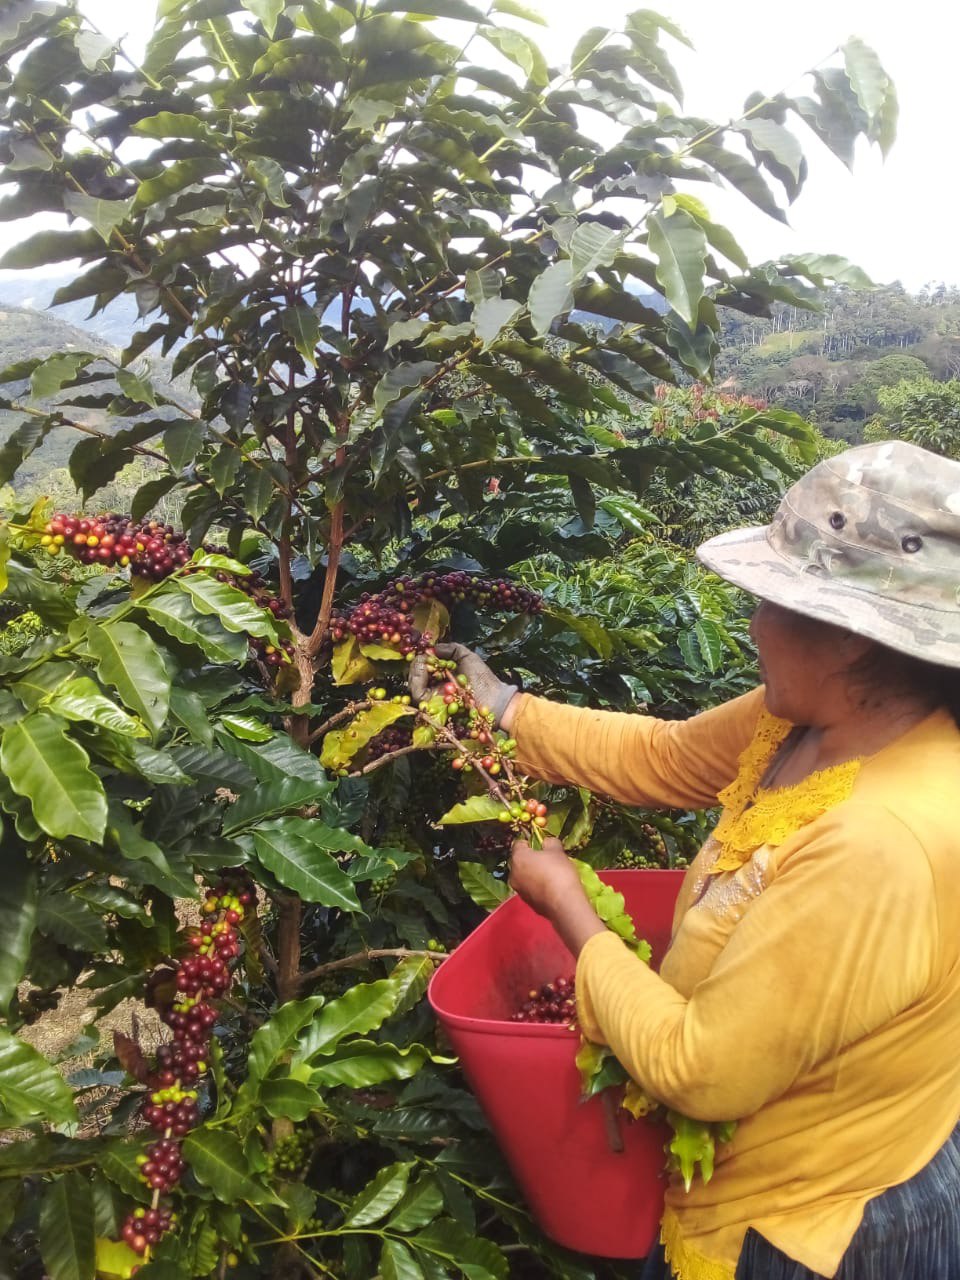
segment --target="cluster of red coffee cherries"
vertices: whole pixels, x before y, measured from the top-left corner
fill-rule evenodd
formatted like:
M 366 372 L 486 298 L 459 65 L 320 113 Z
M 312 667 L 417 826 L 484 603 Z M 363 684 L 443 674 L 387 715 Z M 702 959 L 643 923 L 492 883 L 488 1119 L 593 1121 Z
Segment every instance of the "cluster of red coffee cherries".
M 371 740 L 366 749 L 366 761 L 370 763 L 387 755 L 411 745 L 413 728 L 409 723 L 401 722 L 387 727 Z
M 40 540 L 41 545 L 52 557 L 66 551 L 85 565 L 99 564 L 105 567 L 129 567 L 133 574 L 158 582 L 190 561 L 192 550 L 183 533 L 175 530 L 173 526 L 154 520 L 135 522 L 130 517 L 114 513 L 100 516 L 86 517 L 57 513 L 47 523 Z
M 186 1168 L 180 1141 L 199 1121 L 199 1092 L 195 1086 L 207 1075 L 211 1040 L 218 1013 L 211 1001 L 225 996 L 231 984 L 231 963 L 239 953 L 239 926 L 256 901 L 253 883 L 243 871 L 233 870 L 207 892 L 201 908 L 202 924 L 184 932 L 185 949 L 172 976 L 166 966 L 152 975 L 152 985 L 161 1019 L 172 1031 L 172 1041 L 157 1048 L 154 1070 L 147 1077 L 151 1090 L 141 1112 L 146 1123 L 158 1136 L 137 1159 L 141 1176 L 154 1193 L 150 1209 L 138 1208 L 128 1215 L 121 1229 L 121 1237 L 136 1254 L 144 1255 L 150 1246 L 157 1243 L 176 1217 L 159 1199 L 178 1184 Z
M 493 579 L 460 571 L 445 573 L 425 573 L 415 577 L 403 576 L 392 581 L 379 594 L 364 593 L 355 607 L 348 612 L 336 612 L 331 619 L 331 638 L 337 643 L 352 634 L 365 643 L 377 643 L 396 648 L 406 657 L 420 652 L 430 644 L 430 637 L 425 639 L 415 625 L 413 614 L 418 604 L 433 600 L 449 608 L 460 602 L 468 601 L 480 609 L 518 613 L 536 613 L 541 607 L 541 596 L 524 586 L 501 578 Z
M 439 658 L 431 647 L 427 651 L 427 666 L 431 676 L 443 682 L 418 706 L 426 716 L 441 714 L 445 724 L 459 735 L 455 740 L 460 749 L 451 759 L 451 768 L 465 775 L 479 769 L 490 790 L 502 804 L 496 818 L 518 836 L 522 836 L 538 846 L 549 820 L 548 805 L 526 794 L 525 781 L 514 773 L 512 762 L 517 746 L 516 741 L 497 729 L 490 708 L 479 704 L 466 676 L 455 672 L 456 662 Z
M 158 1243 L 163 1236 L 177 1220 L 177 1215 L 170 1210 L 165 1208 L 147 1209 L 140 1207 L 127 1216 L 121 1231 L 121 1237 L 134 1252 L 142 1256 L 150 1246 Z
M 527 999 L 518 1010 L 511 1015 L 511 1021 L 518 1022 L 556 1024 L 570 1024 L 576 1019 L 575 978 L 559 977 L 553 981 L 544 983 L 539 989 L 530 990 Z

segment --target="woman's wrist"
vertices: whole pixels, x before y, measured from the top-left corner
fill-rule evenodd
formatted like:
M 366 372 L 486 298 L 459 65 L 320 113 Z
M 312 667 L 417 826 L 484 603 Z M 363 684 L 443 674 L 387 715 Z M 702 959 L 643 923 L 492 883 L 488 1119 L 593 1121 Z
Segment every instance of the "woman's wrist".
M 552 906 L 549 916 L 555 930 L 574 957 L 578 957 L 586 943 L 595 935 L 606 932 L 606 928 L 585 895 L 576 897 L 571 895 Z
M 510 699 L 500 717 L 499 726 L 508 735 L 512 733 L 513 726 L 519 709 L 522 694 L 516 691 Z

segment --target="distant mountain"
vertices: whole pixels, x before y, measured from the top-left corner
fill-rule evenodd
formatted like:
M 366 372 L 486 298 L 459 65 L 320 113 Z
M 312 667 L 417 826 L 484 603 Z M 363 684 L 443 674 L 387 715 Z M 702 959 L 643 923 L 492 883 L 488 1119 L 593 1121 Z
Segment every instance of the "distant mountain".
M 53 312 L 26 306 L 13 306 L 10 302 L 11 292 L 0 283 L 0 370 L 30 358 L 43 358 L 61 351 L 88 351 L 116 361 L 121 348 L 129 338 L 129 328 L 121 329 L 118 321 L 114 330 L 118 340 L 113 342 L 102 332 L 68 323 Z M 44 487 L 52 477 L 50 473 L 66 467 L 71 452 L 78 439 L 76 432 L 65 427 L 54 429 L 19 469 L 14 482 L 17 489 Z M 150 361 L 153 380 L 159 391 L 175 395 L 180 402 L 197 403 L 186 378 L 172 384 L 169 363 L 153 356 Z M 137 419 L 112 417 L 103 409 L 85 407 L 81 416 L 83 421 L 107 432 L 131 425 Z M 24 415 L 12 410 L 0 409 L 0 447 L 24 420 Z M 15 399 L 28 389 L 28 381 L 4 386 L 3 393 L 7 398 Z M 98 393 L 120 393 L 119 385 L 105 379 L 93 389 Z M 44 285 L 44 292 L 37 291 L 36 297 L 48 296 L 58 285 L 48 278 L 34 283 Z M 157 412 L 149 411 L 152 417 L 176 417 L 176 410 L 164 408 Z M 56 482 L 63 485 L 62 476 Z
M 132 333 L 150 324 L 150 318 L 138 319 L 136 301 L 129 295 L 121 295 L 96 315 L 91 316 L 89 300 L 85 300 L 64 304 L 47 313 L 96 337 L 109 345 L 121 349 L 128 344 Z M 0 273 L 0 307 L 17 307 L 42 312 L 48 308 L 57 290 L 74 280 L 74 273 L 41 276 L 34 272 Z M 629 290 L 646 305 L 662 315 L 668 308 L 665 300 L 660 294 L 640 286 L 635 286 Z M 570 318 L 579 323 L 599 324 L 606 332 L 618 322 L 574 310 Z M 322 318 L 323 322 L 339 326 L 339 302 L 333 302 Z M 373 310 L 368 301 L 360 297 L 355 304 L 363 310 Z
M 93 335 L 109 346 L 123 348 L 129 341 L 131 333 L 138 327 L 144 327 L 146 322 L 138 320 L 136 302 L 132 296 L 122 295 L 95 316 L 90 316 L 90 300 L 83 300 L 65 304 L 47 312 L 56 291 L 73 280 L 76 274 L 40 275 L 35 272 L 13 272 L 0 274 L 0 309 L 14 307 L 26 309 L 40 313 L 46 312 L 49 316 Z

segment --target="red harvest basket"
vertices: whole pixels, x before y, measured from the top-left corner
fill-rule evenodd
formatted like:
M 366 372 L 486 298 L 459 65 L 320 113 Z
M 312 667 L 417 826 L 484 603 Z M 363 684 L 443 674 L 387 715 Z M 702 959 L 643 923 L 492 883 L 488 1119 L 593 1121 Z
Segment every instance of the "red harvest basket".
M 434 975 L 428 992 L 431 1003 L 458 1056 L 466 1077 L 539 1225 L 550 1238 L 569 1249 L 614 1258 L 643 1258 L 653 1245 L 663 1203 L 666 1130 L 648 1121 L 635 1121 L 619 1108 L 613 1114 L 599 1097 L 582 1102 L 575 1056 L 580 1037 L 559 1025 L 516 1023 L 508 1020 L 534 987 L 574 972 L 574 960 L 550 924 L 515 896 L 500 906 L 455 950 Z M 640 936 L 650 941 L 656 966 L 669 944 L 673 910 L 683 876 L 681 871 L 604 871 L 601 877 L 623 894 Z M 619 1128 L 623 1151 L 612 1151 L 609 1129 L 611 1114 Z

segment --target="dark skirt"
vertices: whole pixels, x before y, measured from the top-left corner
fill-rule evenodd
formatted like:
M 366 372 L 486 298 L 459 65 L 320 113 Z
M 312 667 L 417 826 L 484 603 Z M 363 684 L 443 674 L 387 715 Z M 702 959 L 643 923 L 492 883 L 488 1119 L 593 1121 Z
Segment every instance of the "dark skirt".
M 905 1183 L 891 1188 L 867 1203 L 862 1221 L 843 1258 L 835 1280 L 960 1280 L 960 1125 L 930 1163 Z M 746 1235 L 736 1269 L 736 1280 L 823 1280 L 822 1276 L 786 1256 L 751 1228 Z M 672 1280 L 672 1272 L 664 1257 L 663 1247 L 659 1245 L 646 1261 L 638 1280 Z

